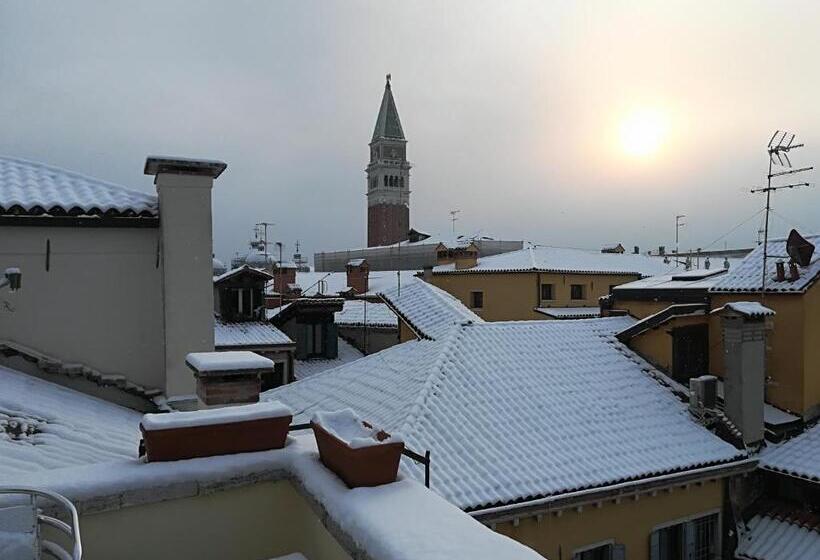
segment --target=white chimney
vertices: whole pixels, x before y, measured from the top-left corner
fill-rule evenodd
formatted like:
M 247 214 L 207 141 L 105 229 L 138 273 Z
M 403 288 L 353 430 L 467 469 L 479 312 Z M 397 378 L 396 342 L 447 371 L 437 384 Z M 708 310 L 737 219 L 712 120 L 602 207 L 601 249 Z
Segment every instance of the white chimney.
M 725 411 L 728 417 L 741 432 L 744 444 L 748 445 L 762 441 L 764 436 L 764 415 L 767 319 L 775 313 L 757 302 L 733 302 L 716 311 L 721 313 L 725 367 L 724 388 Z
M 144 173 L 153 176 L 159 198 L 160 217 L 161 255 L 165 342 L 165 392 L 168 398 L 195 394 L 195 381 L 185 363 L 185 356 L 192 352 L 208 352 L 214 350 L 212 239 L 212 223 L 211 194 L 213 182 L 227 167 L 226 163 L 218 161 L 163 157 L 147 157 Z

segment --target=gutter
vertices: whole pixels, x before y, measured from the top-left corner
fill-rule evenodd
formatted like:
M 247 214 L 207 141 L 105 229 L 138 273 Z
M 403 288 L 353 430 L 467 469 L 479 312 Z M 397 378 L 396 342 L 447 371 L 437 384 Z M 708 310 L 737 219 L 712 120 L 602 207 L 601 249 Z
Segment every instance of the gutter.
M 752 472 L 759 465 L 756 457 L 701 468 L 636 480 L 560 494 L 518 503 L 502 505 L 468 512 L 473 518 L 486 523 L 498 523 L 513 520 L 517 518 L 537 516 L 554 510 L 621 498 L 642 493 L 652 492 L 678 485 L 686 485 L 707 479 L 718 479 Z

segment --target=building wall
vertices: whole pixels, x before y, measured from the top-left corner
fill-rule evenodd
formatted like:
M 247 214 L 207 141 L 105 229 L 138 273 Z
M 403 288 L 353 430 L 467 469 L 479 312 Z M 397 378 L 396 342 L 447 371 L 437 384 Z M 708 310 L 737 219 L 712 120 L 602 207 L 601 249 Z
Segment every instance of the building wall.
M 553 512 L 545 513 L 540 520 L 536 517 L 520 518 L 517 528 L 511 521 L 496 525 L 496 531 L 531 547 L 546 558 L 572 560 L 573 551 L 612 539 L 616 543 L 624 544 L 628 560 L 649 560 L 650 535 L 655 527 L 673 521 L 702 513 L 706 514 L 722 507 L 724 480 L 705 482 L 702 486 L 692 485 L 685 489 L 676 488 L 669 492 L 662 490 L 655 496 L 643 495 L 636 501 L 632 498 L 625 498 L 617 505 L 611 499 L 598 507 L 594 505 L 584 506 L 580 512 L 574 509 L 562 510 L 560 516 Z
M 461 302 L 470 307 L 471 291 L 483 291 L 484 308 L 472 310 L 484 319 L 489 321 L 512 320 L 543 320 L 545 316 L 533 310 L 537 307 L 599 307 L 599 297 L 609 294 L 610 286 L 618 285 L 636 280 L 637 275 L 558 274 L 528 272 L 524 273 L 497 273 L 433 274 L 431 283 L 457 297 Z M 585 286 L 585 298 L 580 300 L 571 299 L 571 284 L 580 284 Z M 553 300 L 541 300 L 540 284 L 553 284 Z
M 244 559 L 261 559 L 272 558 L 299 551 L 312 560 L 350 560 L 349 556 L 324 527 L 312 508 L 288 481 L 279 481 L 239 487 L 201 496 L 171 500 L 81 516 L 80 521 L 85 560 L 145 560 L 175 560 L 179 558 L 197 558 L 201 560 Z
M 162 265 L 157 266 L 159 228 L 120 228 L 26 227 L 0 227 L 0 271 L 14 265 L 22 270 L 22 289 L 18 292 L 0 291 L 0 340 L 11 340 L 67 363 L 81 363 L 107 374 L 122 374 L 137 384 L 164 389 L 164 329 L 162 299 Z M 46 240 L 50 240 L 49 270 L 46 270 Z
M 817 343 L 810 343 L 807 337 L 806 323 L 811 322 L 813 326 L 819 319 L 806 318 L 805 296 L 795 294 L 766 294 L 765 300 L 761 300 L 760 294 L 713 294 L 711 300 L 711 309 L 717 309 L 731 301 L 758 301 L 777 312 L 772 319 L 773 328 L 769 333 L 768 339 L 766 375 L 772 379 L 766 388 L 766 400 L 778 407 L 802 414 L 806 411 L 806 392 L 804 388 L 804 375 L 811 369 L 804 369 L 804 359 L 814 353 L 805 354 L 804 349 Z M 712 374 L 724 376 L 724 366 L 721 321 L 719 316 L 713 315 L 710 319 L 710 369 Z M 820 364 L 815 362 L 815 373 Z
M 399 342 L 401 343 L 418 339 L 411 329 L 399 318 Z
M 803 297 L 805 307 L 804 318 L 803 348 L 804 352 L 804 363 L 803 367 L 805 372 L 804 413 L 809 418 L 820 416 L 820 285 L 814 284 Z
M 367 341 L 367 354 L 375 353 L 395 345 L 399 342 L 399 333 L 397 328 L 375 327 L 369 327 L 365 336 L 365 328 L 362 326 L 354 326 L 338 325 L 338 335 L 362 352 L 365 352 L 365 338 Z
M 368 246 L 383 246 L 406 240 L 409 232 L 409 206 L 404 204 L 377 204 L 368 207 Z
M 675 318 L 660 326 L 640 334 L 629 341 L 628 346 L 654 365 L 668 373 L 673 375 L 673 344 L 672 329 L 683 327 L 708 323 L 708 316 L 696 316 L 694 317 L 681 317 Z

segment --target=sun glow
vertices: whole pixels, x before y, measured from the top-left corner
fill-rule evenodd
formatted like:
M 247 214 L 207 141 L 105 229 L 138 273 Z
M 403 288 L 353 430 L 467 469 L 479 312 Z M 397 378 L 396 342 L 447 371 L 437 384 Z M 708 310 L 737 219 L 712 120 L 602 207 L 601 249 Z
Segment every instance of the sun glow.
M 655 109 L 643 108 L 630 111 L 621 121 L 619 129 L 619 139 L 622 151 L 634 157 L 645 158 L 652 156 L 662 147 L 668 132 L 668 120 L 665 114 Z

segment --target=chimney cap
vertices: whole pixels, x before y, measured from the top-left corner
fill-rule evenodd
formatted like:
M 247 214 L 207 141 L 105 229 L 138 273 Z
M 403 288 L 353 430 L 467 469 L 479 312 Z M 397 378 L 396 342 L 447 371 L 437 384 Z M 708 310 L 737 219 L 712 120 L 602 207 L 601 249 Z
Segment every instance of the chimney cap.
M 186 175 L 208 176 L 214 178 L 218 178 L 227 167 L 225 162 L 218 160 L 197 159 L 180 157 L 158 156 L 147 156 L 144 168 L 144 174 L 149 175 L 155 175 L 163 173 Z

